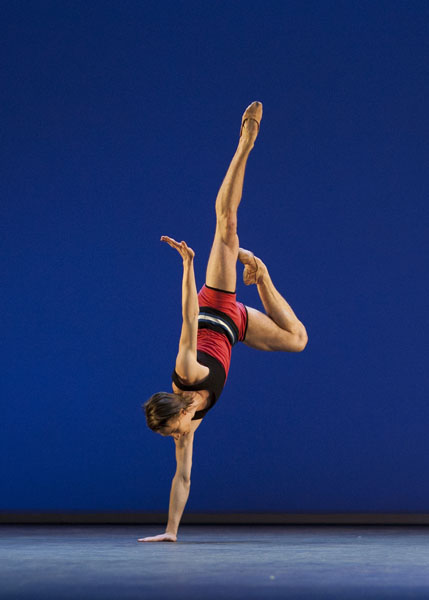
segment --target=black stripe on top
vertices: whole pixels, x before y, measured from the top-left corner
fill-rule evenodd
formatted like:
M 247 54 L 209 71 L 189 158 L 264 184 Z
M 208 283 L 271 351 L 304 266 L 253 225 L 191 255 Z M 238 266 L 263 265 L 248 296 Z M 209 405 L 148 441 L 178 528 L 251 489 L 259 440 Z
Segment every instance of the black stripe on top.
M 235 294 L 237 292 L 233 291 L 229 291 L 213 287 L 209 286 L 206 284 L 205 283 L 205 287 L 212 290 L 225 293 L 231 294 Z

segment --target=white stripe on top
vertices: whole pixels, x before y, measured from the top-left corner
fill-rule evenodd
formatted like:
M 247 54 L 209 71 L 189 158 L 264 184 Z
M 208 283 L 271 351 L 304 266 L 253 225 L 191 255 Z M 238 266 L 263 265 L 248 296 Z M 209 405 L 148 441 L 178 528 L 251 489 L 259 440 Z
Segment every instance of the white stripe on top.
M 217 324 L 221 326 L 227 330 L 230 335 L 231 339 L 236 342 L 236 336 L 234 332 L 230 326 L 226 322 L 219 318 L 213 316 L 211 315 L 201 314 L 198 316 L 198 320 L 207 321 Z

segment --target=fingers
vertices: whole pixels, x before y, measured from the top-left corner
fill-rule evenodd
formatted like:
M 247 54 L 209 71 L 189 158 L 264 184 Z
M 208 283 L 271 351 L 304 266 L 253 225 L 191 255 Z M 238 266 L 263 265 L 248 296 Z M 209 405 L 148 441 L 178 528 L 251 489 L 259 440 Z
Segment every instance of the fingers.
M 165 241 L 166 242 L 172 247 L 178 250 L 183 249 L 187 250 L 189 248 L 188 247 L 185 241 L 181 241 L 180 243 L 175 240 L 174 239 L 167 236 L 161 236 L 161 241 Z
M 167 236 L 161 236 L 161 241 L 167 242 L 170 246 L 175 247 L 179 246 L 178 242 L 175 240 Z
M 156 536 L 152 537 L 140 538 L 136 541 L 141 542 L 173 542 L 177 540 L 173 538 L 173 537 L 167 534 L 163 534 Z
M 180 242 L 180 243 L 175 240 L 174 239 L 167 236 L 161 236 L 161 241 L 165 241 L 166 242 L 171 246 L 176 248 L 180 248 L 184 243 L 186 247 L 186 245 L 184 241 Z
M 173 239 L 168 236 L 161 236 L 161 241 L 168 243 L 172 247 L 178 251 L 184 259 L 193 258 L 195 255 L 194 251 L 189 247 L 183 239 L 180 243 Z

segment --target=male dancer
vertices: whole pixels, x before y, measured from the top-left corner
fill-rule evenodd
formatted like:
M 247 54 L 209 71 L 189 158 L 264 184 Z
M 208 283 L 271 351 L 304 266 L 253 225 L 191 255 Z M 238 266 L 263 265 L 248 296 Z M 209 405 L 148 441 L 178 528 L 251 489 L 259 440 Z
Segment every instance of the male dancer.
M 141 542 L 161 541 L 175 542 L 180 521 L 189 495 L 194 433 L 205 415 L 215 404 L 221 393 L 229 371 L 232 346 L 239 341 L 259 350 L 272 351 L 299 352 L 305 348 L 308 339 L 306 329 L 286 301 L 275 288 L 265 264 L 251 252 L 240 248 L 237 233 L 237 210 L 241 200 L 246 163 L 259 131 L 262 114 L 262 104 L 254 101 L 243 114 L 238 145 L 216 199 L 216 230 L 206 272 L 206 282 L 197 295 L 193 263 L 195 253 L 184 241 L 178 242 L 166 236 L 160 238 L 178 251 L 183 260 L 182 305 L 183 321 L 178 353 L 172 377 L 172 393 L 162 392 L 154 394 L 144 405 L 147 423 L 150 429 L 164 436 L 172 436 L 175 441 L 177 466 L 171 488 L 168 521 L 165 533 L 152 537 L 140 538 Z M 244 265 L 243 277 L 245 285 L 256 284 L 266 314 L 236 301 L 236 263 L 238 258 Z

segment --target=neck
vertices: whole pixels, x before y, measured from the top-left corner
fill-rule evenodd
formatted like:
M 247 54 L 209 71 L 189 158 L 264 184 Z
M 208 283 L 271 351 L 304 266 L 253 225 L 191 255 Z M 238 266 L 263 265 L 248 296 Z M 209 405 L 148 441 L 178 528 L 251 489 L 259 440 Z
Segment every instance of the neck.
M 188 392 L 192 398 L 193 402 L 190 408 L 191 411 L 197 412 L 205 408 L 207 403 L 207 399 L 206 394 L 198 391 L 194 391 L 192 392 Z

